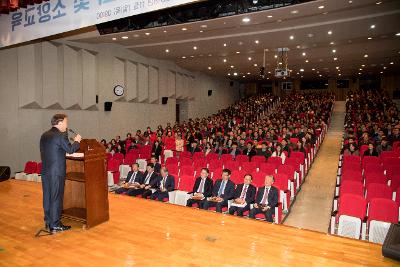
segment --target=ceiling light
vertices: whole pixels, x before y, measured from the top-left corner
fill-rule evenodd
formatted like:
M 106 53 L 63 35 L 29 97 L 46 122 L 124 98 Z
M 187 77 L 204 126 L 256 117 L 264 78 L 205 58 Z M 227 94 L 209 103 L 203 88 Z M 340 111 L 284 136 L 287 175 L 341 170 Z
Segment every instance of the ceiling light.
M 315 68 L 312 68 L 312 71 L 315 71 Z
M 368 54 L 365 54 L 364 57 L 367 58 L 368 56 Z
M 375 28 L 375 25 L 371 25 L 370 28 L 373 29 Z
M 120 38 L 124 39 L 128 39 L 130 37 L 126 36 L 123 36 Z
M 197 50 L 197 46 L 194 46 L 193 49 L 196 50 Z
M 334 45 L 334 44 L 333 40 L 331 43 L 330 41 L 330 45 Z
M 184 31 L 187 31 L 187 28 L 184 27 L 180 30 Z
M 201 30 L 198 32 L 202 33 L 205 31 Z
M 229 76 L 232 74 L 228 73 L 228 77 Z
M 232 66 L 231 64 L 230 68 L 234 68 L 233 64 Z
M 361 68 L 358 70 L 362 71 L 364 69 Z
M 395 34 L 397 35 L 395 36 L 400 36 L 400 32 Z
M 151 34 L 148 32 L 146 32 L 145 35 L 149 36 Z
M 208 69 L 211 70 L 212 68 L 213 67 L 209 66 Z
M 304 69 L 300 69 L 300 72 L 304 72 Z
M 365 67 L 365 64 L 360 65 L 363 67 Z
M 348 3 L 350 4 L 354 1 L 350 0 L 348 0 L 350 1 Z
M 137 38 L 137 37 L 141 36 L 138 34 L 134 34 L 133 37 Z
M 320 75 L 319 73 L 319 77 L 322 77 L 321 73 Z
M 379 1 L 375 3 L 377 4 L 378 5 L 379 5 L 383 2 Z
M 259 44 L 259 40 L 255 40 L 255 43 L 258 44 Z
M 252 73 L 248 72 L 247 75 L 250 75 Z
M 322 9 L 325 7 L 322 5 L 317 8 Z
M 162 32 L 167 33 L 167 31 L 165 30 Z
M 276 55 L 273 56 L 276 58 L 278 58 L 278 56 Z
M 182 56 L 182 59 L 186 59 L 186 56 Z
M 366 38 L 369 40 L 370 40 L 373 38 L 371 37 Z
M 223 46 L 226 47 L 227 45 L 228 44 L 224 43 Z
M 239 50 L 238 52 L 237 50 L 236 54 L 240 54 Z
M 341 73 L 339 73 L 338 76 L 341 76 Z
M 252 59 L 253 58 L 249 57 L 248 60 L 251 61 Z
M 170 52 L 169 49 L 166 49 L 165 52 L 168 53 Z
M 271 74 L 271 71 L 268 71 L 268 74 Z
M 314 37 L 314 34 L 310 33 L 306 35 L 310 38 Z
M 189 56 L 192 58 L 194 58 L 194 55 Z
M 247 76 L 243 75 L 243 79 L 244 78 Z
M 363 74 L 359 72 L 358 74 L 360 75 Z
M 334 49 L 333 48 L 332 53 L 336 53 L 336 50 Z
M 332 33 L 331 29 L 329 32 L 328 30 L 328 35 L 331 35 Z
M 208 26 L 204 24 L 204 25 L 199 26 L 202 28 L 207 28 Z
M 292 9 L 291 14 L 297 14 L 298 12 L 298 10 L 293 10 Z
M 114 41 L 118 39 L 114 37 L 111 39 L 114 40 Z
M 339 69 L 339 66 L 336 66 L 336 69 Z
M 335 61 L 338 59 L 335 57 L 334 60 Z
M 379 72 L 382 74 L 383 74 L 383 71 Z
M 254 67 L 257 67 L 258 66 L 256 62 L 254 65 Z
M 243 22 L 247 23 L 250 22 L 250 18 L 246 17 L 242 19 L 242 23 Z
M 227 61 L 227 59 L 223 59 L 223 62 L 226 63 Z
M 303 51 L 302 56 L 306 56 L 306 53 L 304 52 Z
M 293 41 L 294 37 L 292 34 L 289 38 L 290 38 L 291 41 L 292 39 Z
M 383 69 L 386 69 L 388 67 L 384 66 Z
M 395 62 L 390 62 L 391 65 L 395 64 L 393 63 Z
M 232 75 L 237 76 L 238 74 L 236 72 Z
M 310 60 L 305 60 L 306 63 L 310 62 L 308 61 Z
M 271 15 L 266 16 L 269 18 L 270 18 L 274 17 Z

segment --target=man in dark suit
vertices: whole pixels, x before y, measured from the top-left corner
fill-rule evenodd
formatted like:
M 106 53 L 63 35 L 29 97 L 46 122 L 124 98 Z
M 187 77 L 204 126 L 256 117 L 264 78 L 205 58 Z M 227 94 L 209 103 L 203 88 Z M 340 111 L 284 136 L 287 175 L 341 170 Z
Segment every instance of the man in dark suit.
M 230 179 L 231 171 L 228 169 L 224 169 L 222 173 L 222 179 L 218 179 L 213 187 L 212 197 L 204 200 L 201 206 L 203 206 L 203 209 L 208 210 L 209 207 L 216 207 L 216 212 L 222 212 L 222 208 L 228 206 L 228 200 L 229 200 L 233 199 L 234 191 L 234 184 Z
M 236 211 L 238 217 L 239 216 L 243 216 L 243 212 L 249 210 L 250 210 L 250 204 L 254 203 L 255 196 L 256 194 L 256 187 L 251 184 L 252 180 L 252 176 L 250 174 L 246 174 L 244 178 L 244 183 L 237 186 L 234 193 L 234 201 L 231 205 L 229 209 L 229 214 L 233 215 Z
M 143 174 L 139 171 L 139 164 L 137 163 L 133 163 L 131 169 L 132 167 L 132 170 L 128 172 L 128 174 L 126 180 L 123 182 L 122 187 L 118 188 L 115 192 L 117 194 L 127 193 L 130 189 L 139 187 L 141 183 L 142 184 L 143 184 L 144 178 Z
M 166 167 L 162 167 L 160 173 L 158 180 L 159 178 L 159 186 L 155 192 L 151 195 L 151 199 L 156 200 L 163 201 L 165 197 L 166 198 L 169 199 L 169 192 L 174 191 L 175 189 L 175 178 L 172 176 L 168 174 L 168 170 Z
M 150 161 L 154 166 L 154 172 L 157 172 L 155 173 L 160 174 L 161 166 L 160 162 L 159 164 L 158 162 L 158 158 L 154 156 L 152 156 L 150 160 Z
M 201 150 L 198 146 L 198 143 L 195 141 L 191 143 L 191 145 L 190 150 L 189 150 L 192 155 L 196 152 L 201 152 Z
M 74 143 L 70 145 L 66 132 L 68 125 L 68 120 L 66 114 L 55 114 L 51 120 L 52 128 L 44 133 L 42 135 L 40 141 L 40 149 L 42 164 L 42 180 L 43 198 L 44 218 L 46 226 L 53 233 L 70 229 L 72 227 L 63 225 L 60 219 L 63 206 L 64 187 L 65 183 L 66 169 L 66 153 L 72 154 L 78 150 L 80 146 L 81 137 L 78 133 L 74 138 Z
M 241 154 L 241 152 L 238 148 L 238 144 L 235 142 L 232 143 L 232 148 L 230 149 L 229 154 L 231 154 L 233 159 L 235 159 L 237 155 Z
M 146 171 L 143 176 L 144 176 L 142 185 L 141 183 L 138 188 L 133 188 L 128 190 L 127 194 L 131 196 L 135 196 L 142 195 L 143 199 L 151 195 L 152 191 L 151 192 L 151 188 L 156 188 L 158 183 L 158 176 L 154 171 L 154 166 L 152 163 L 148 163 L 150 164 L 147 164 Z
M 247 155 L 249 157 L 250 161 L 252 157 L 257 154 L 256 150 L 253 148 L 253 144 L 252 142 L 248 142 L 247 144 L 247 148 L 243 150 L 243 155 Z
M 202 168 L 200 175 L 201 176 L 197 178 L 193 187 L 193 191 L 188 193 L 189 194 L 193 194 L 192 198 L 188 199 L 187 204 L 186 206 L 191 207 L 194 203 L 198 204 L 201 209 L 202 207 L 202 200 L 206 199 L 206 198 L 211 196 L 212 194 L 213 181 L 208 177 L 209 173 L 209 172 L 208 168 Z
M 249 217 L 254 219 L 257 214 L 262 213 L 265 215 L 266 221 L 273 222 L 272 217 L 275 212 L 275 208 L 278 204 L 278 189 L 272 185 L 274 181 L 274 177 L 270 175 L 265 175 L 265 186 L 259 188 L 254 206 L 250 211 Z

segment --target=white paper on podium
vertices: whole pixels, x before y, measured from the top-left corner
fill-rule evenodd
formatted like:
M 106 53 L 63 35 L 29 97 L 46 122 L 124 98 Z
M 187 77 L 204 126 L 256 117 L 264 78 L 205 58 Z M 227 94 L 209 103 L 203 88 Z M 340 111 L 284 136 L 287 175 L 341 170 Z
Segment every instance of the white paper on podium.
M 67 158 L 68 157 L 81 158 L 85 157 L 84 156 L 84 153 L 76 153 L 70 154 L 66 153 Z

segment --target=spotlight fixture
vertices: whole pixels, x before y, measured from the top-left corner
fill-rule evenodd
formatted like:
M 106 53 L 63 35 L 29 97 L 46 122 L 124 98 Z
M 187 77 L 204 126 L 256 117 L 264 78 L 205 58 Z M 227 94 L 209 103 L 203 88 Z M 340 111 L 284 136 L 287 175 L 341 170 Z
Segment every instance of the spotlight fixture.
M 288 38 L 291 40 L 295 39 L 294 38 L 294 36 L 292 35 Z
M 250 18 L 246 17 L 241 20 L 246 23 L 250 22 Z

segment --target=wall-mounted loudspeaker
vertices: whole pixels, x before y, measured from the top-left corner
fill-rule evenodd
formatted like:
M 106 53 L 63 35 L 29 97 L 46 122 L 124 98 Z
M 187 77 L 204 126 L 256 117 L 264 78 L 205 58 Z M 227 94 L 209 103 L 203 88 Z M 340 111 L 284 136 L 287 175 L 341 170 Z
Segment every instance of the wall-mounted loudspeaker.
M 212 90 L 208 90 L 208 96 L 211 96 L 212 94 Z
M 165 105 L 168 103 L 168 97 L 162 97 L 162 104 Z
M 104 102 L 104 111 L 111 111 L 112 107 L 112 102 Z
M 10 172 L 10 167 L 6 166 L 0 166 L 0 181 L 4 181 L 9 179 L 10 178 L 11 170 Z

